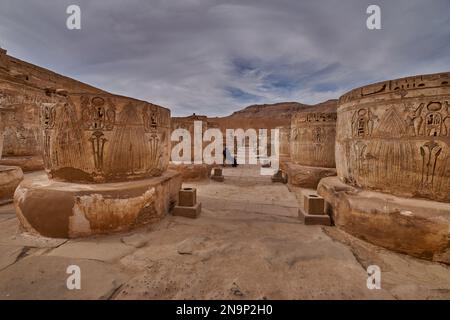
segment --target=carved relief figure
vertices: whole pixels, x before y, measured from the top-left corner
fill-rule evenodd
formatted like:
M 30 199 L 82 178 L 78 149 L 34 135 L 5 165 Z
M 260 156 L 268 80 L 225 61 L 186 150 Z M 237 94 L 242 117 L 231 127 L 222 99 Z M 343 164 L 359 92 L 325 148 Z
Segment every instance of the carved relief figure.
M 58 117 L 60 117 L 57 122 L 55 128 L 55 150 L 51 152 L 54 156 L 54 161 L 52 157 L 52 162 L 55 161 L 55 165 L 61 167 L 86 168 L 90 167 L 85 162 L 86 157 L 84 157 L 85 149 L 83 145 L 83 135 L 82 130 L 77 119 L 74 106 L 67 103 L 65 103 L 60 112 L 58 112 Z
M 313 136 L 313 141 L 316 143 L 322 143 L 325 138 L 325 129 L 324 131 L 321 127 L 317 126 L 318 127 L 313 128 L 312 132 Z
M 46 166 L 50 166 L 51 161 L 50 154 L 50 149 L 51 145 L 50 140 L 51 139 L 50 130 L 54 128 L 55 124 L 56 116 L 55 104 L 43 103 L 40 110 L 41 111 L 40 115 L 41 125 L 44 131 L 43 144 L 43 159 Z
M 161 120 L 161 115 L 160 117 L 159 109 L 155 107 L 146 105 L 143 110 L 143 115 L 144 127 L 146 132 L 155 132 L 160 124 Z
M 420 147 L 420 151 L 422 158 L 422 175 L 421 184 L 422 188 L 433 188 L 434 181 L 437 161 L 442 151 L 442 147 L 437 144 L 437 143 L 433 141 L 429 141 Z
M 374 132 L 374 136 L 383 137 L 395 137 L 399 138 L 405 135 L 406 129 L 404 122 L 398 113 L 395 107 L 391 107 L 382 116 L 378 126 Z
M 369 109 L 359 109 L 353 114 L 352 121 L 352 133 L 354 137 L 362 138 L 367 137 L 371 135 L 373 130 L 376 118 Z
M 425 108 L 425 103 L 421 103 L 416 109 L 410 110 L 408 116 L 407 114 L 406 122 L 412 130 L 415 136 L 448 136 L 450 133 L 450 126 L 448 102 L 446 102 L 447 106 L 445 109 L 441 102 L 429 102 Z

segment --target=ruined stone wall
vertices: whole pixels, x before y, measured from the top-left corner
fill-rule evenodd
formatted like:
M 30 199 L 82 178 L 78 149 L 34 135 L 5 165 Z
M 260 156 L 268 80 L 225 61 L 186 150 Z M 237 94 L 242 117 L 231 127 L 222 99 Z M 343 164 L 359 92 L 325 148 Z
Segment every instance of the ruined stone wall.
M 290 153 L 292 161 L 300 165 L 318 167 L 331 168 L 335 168 L 335 146 L 336 124 L 336 112 L 324 112 L 306 113 L 300 112 L 292 116 L 290 140 Z
M 69 96 L 53 103 L 42 103 L 40 113 L 40 123 L 42 144 L 45 168 L 50 178 L 63 181 L 92 183 L 98 182 L 123 181 L 146 177 L 159 176 L 166 170 L 169 163 L 170 141 L 170 111 L 165 108 L 142 101 L 113 95 L 82 94 Z
M 354 186 L 386 192 L 399 196 L 420 197 L 441 201 L 450 202 L 450 73 L 435 74 L 418 76 L 382 82 L 353 90 L 341 97 L 339 102 L 337 128 L 336 151 L 337 172 L 341 180 Z
M 55 73 L 51 71 L 20 60 L 10 56 L 6 55 L 6 50 L 0 48 L 0 112 L 2 119 L 2 123 L 4 127 L 3 143 L 3 150 L 0 156 L 7 157 L 21 157 L 36 156 L 40 157 L 42 153 L 39 129 L 39 106 L 43 103 L 52 103 L 57 92 L 62 93 L 76 93 L 80 92 L 103 93 L 103 91 L 83 83 Z
M 40 155 L 39 127 L 38 108 L 41 103 L 51 102 L 52 98 L 45 95 L 43 91 L 38 89 L 7 80 L 0 75 L 0 111 L 3 129 L 3 156 L 25 156 Z

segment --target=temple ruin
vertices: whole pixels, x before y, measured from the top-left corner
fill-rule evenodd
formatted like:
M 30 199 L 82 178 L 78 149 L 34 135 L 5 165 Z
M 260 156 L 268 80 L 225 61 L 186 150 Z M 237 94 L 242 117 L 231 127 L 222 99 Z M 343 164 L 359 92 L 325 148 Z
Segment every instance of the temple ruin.
M 0 298 L 29 298 L 34 292 L 21 290 L 19 273 L 27 269 L 26 281 L 40 282 L 42 265 L 65 265 L 72 258 L 82 265 L 99 261 L 109 268 L 105 292 L 93 297 L 136 298 L 308 298 L 345 296 L 348 289 L 350 298 L 409 298 L 404 288 L 404 272 L 426 278 L 415 282 L 415 297 L 426 292 L 426 297 L 448 296 L 448 291 L 435 291 L 450 275 L 446 265 L 450 264 L 450 73 L 431 74 L 381 82 L 352 90 L 339 98 L 316 105 L 306 105 L 295 102 L 250 106 L 227 117 L 211 117 L 193 114 L 185 117 L 171 117 L 170 109 L 148 102 L 109 93 L 12 57 L 0 50 L 0 230 L 0 247 L 5 253 L 0 262 Z M 175 129 L 185 129 L 193 136 L 195 123 L 201 123 L 201 136 L 210 128 L 219 129 L 225 138 L 226 129 L 279 129 L 279 171 L 273 176 L 262 176 L 259 170 L 266 165 L 257 145 L 243 137 L 243 150 L 231 149 L 232 157 L 256 148 L 257 164 L 206 164 L 195 158 L 195 142 L 191 139 L 189 163 L 178 163 L 170 156 L 177 142 L 170 137 Z M 385 291 L 369 292 L 353 279 L 366 281 L 366 265 L 378 264 L 390 271 Z M 280 283 L 294 283 L 288 291 L 280 291 Z M 63 298 L 78 297 L 64 291 Z M 425 267 L 431 264 L 434 268 L 430 275 Z M 42 290 L 42 296 L 56 294 Z M 410 272 L 403 264 L 415 266 Z M 269 154 L 273 145 L 268 141 Z

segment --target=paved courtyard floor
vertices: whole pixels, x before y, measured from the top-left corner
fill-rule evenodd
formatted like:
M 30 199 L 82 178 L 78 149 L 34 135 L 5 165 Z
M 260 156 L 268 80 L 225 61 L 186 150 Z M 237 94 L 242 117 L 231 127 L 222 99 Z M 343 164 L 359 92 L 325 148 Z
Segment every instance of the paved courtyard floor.
M 299 188 L 289 191 L 286 185 L 271 182 L 270 177 L 260 176 L 258 167 L 241 166 L 237 168 L 225 168 L 225 182 L 207 181 L 183 184 L 198 188 L 198 200 L 203 203 L 201 216 L 195 220 L 170 215 L 159 224 L 126 233 L 72 240 L 58 239 L 44 239 L 18 233 L 18 223 L 12 205 L 0 206 L 0 299 L 413 299 L 450 299 L 450 267 L 391 252 L 356 239 L 333 227 L 306 226 L 297 218 Z M 71 265 L 78 265 L 81 271 L 81 290 L 68 290 L 66 284 L 67 277 L 66 268 Z M 377 264 L 381 269 L 381 290 L 368 290 L 366 267 Z

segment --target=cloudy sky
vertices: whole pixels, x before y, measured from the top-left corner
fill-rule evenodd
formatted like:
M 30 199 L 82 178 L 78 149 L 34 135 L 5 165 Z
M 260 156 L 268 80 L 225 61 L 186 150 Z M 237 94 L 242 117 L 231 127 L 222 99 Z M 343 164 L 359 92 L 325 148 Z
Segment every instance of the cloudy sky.
M 203 114 L 224 116 L 249 104 L 295 101 L 311 104 L 334 98 L 355 87 L 377 81 L 418 74 L 450 71 L 450 0 L 317 0 L 313 1 L 291 0 L 121 0 L 0 0 L 0 46 L 7 49 L 11 55 L 112 92 L 145 100 L 171 108 L 173 115 Z M 366 25 L 366 9 L 371 3 L 381 6 L 382 30 L 367 30 Z M 81 7 L 81 30 L 67 30 L 66 25 L 66 7 L 72 3 Z

